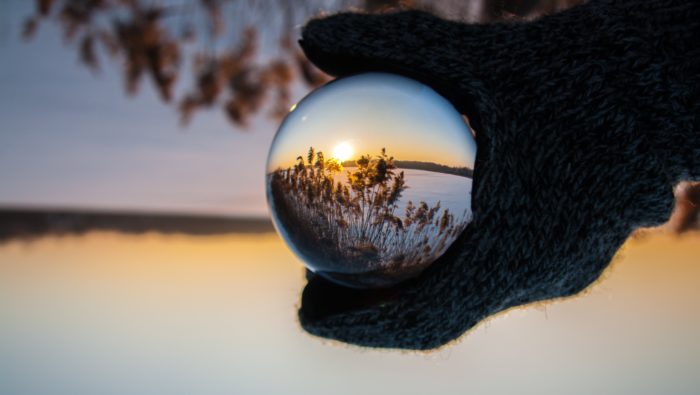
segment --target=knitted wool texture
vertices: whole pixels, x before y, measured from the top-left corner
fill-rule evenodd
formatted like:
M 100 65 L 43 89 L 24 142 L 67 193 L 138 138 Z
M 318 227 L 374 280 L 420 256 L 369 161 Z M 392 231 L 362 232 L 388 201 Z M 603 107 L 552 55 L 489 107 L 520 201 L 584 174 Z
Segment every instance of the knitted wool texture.
M 576 294 L 596 280 L 634 229 L 666 222 L 673 209 L 672 187 L 682 180 L 700 180 L 699 74 L 700 66 L 700 2 L 693 0 L 594 0 L 586 4 L 533 21 L 475 25 L 446 21 L 425 13 L 412 11 L 378 15 L 339 14 L 307 23 L 300 44 L 311 61 L 330 74 L 338 76 L 373 70 L 393 72 L 415 78 L 435 88 L 468 116 L 477 134 L 478 147 L 473 189 L 473 221 L 447 253 L 418 278 L 390 290 L 358 291 L 335 286 L 313 275 L 303 293 L 299 319 L 304 329 L 312 334 L 363 346 L 429 350 L 453 340 L 488 316 L 513 306 Z

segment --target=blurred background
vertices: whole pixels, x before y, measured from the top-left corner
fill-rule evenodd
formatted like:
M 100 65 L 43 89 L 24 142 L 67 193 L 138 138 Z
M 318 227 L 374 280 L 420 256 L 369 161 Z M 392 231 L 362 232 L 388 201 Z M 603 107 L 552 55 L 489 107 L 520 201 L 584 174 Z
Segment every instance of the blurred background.
M 700 185 L 686 183 L 676 187 L 677 207 L 672 221 L 660 228 L 642 230 L 628 241 L 602 279 L 581 296 L 509 310 L 479 325 L 456 343 L 429 354 L 359 349 L 310 337 L 299 328 L 295 315 L 304 281 L 303 268 L 272 230 L 265 202 L 264 175 L 267 151 L 281 117 L 310 90 L 330 79 L 306 60 L 296 44 L 301 27 L 308 18 L 345 9 L 378 12 L 398 8 L 419 8 L 451 19 L 474 22 L 535 18 L 580 3 L 554 0 L 434 1 L 307 0 L 274 1 L 242 0 L 6 0 L 0 3 L 0 366 L 0 394 L 281 393 L 285 394 L 362 393 L 573 393 L 696 394 L 699 387 L 700 343 L 698 246 L 700 241 Z

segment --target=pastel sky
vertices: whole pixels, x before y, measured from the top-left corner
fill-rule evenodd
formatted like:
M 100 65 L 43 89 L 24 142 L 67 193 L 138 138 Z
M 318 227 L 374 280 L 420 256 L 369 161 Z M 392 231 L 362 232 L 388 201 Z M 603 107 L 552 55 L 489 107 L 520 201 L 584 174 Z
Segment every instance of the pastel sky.
M 377 155 L 383 147 L 398 160 L 412 160 L 438 163 L 450 166 L 473 168 L 476 151 L 476 147 L 467 125 L 461 116 L 450 103 L 427 86 L 400 76 L 377 73 L 371 73 L 336 81 L 314 92 L 302 100 L 288 116 L 275 140 L 267 171 L 291 165 L 297 156 L 305 154 L 311 146 L 329 156 L 339 144 L 345 143 L 352 147 L 355 158 L 362 154 Z

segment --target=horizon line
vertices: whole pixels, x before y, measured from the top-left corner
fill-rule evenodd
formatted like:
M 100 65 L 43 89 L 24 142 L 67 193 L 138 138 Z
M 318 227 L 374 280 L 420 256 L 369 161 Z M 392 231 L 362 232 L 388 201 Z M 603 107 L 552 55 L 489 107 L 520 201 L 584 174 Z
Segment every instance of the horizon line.
M 0 243 L 15 240 L 30 240 L 53 235 L 81 235 L 96 231 L 109 231 L 126 234 L 140 234 L 149 233 L 194 235 L 199 236 L 233 234 L 262 234 L 275 232 L 271 217 L 235 216 L 187 212 L 148 210 L 103 209 L 68 207 L 61 208 L 45 206 L 0 205 Z
M 460 166 L 456 166 L 448 165 L 432 161 L 422 160 L 401 159 L 393 158 L 393 162 L 413 162 L 431 164 L 456 169 L 465 169 L 474 170 L 474 168 L 467 165 Z M 355 162 L 359 159 L 348 159 L 343 161 L 339 161 L 338 158 L 330 157 L 324 160 L 334 159 L 339 162 L 341 165 L 345 166 L 345 163 L 351 162 Z M 308 165 L 308 162 L 304 156 L 303 161 L 305 165 Z M 287 169 L 286 168 L 278 166 L 276 169 L 281 170 Z M 287 167 L 293 167 L 297 163 L 296 159 L 292 165 Z M 371 158 L 374 160 L 377 158 Z M 351 167 L 350 165 L 346 167 Z

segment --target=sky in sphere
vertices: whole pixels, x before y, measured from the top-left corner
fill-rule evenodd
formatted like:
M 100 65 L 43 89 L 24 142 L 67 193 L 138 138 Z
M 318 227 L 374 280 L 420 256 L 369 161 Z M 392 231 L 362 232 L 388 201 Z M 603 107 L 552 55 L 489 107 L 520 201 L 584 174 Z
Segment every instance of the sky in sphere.
M 334 156 L 339 146 L 347 146 L 352 155 L 348 158 L 336 158 L 341 160 L 356 159 L 361 155 L 377 156 L 384 147 L 388 154 L 397 160 L 430 162 L 448 166 L 473 168 L 476 152 L 476 145 L 465 121 L 449 102 L 426 85 L 403 77 L 384 73 L 370 73 L 335 81 L 315 91 L 295 106 L 284 122 L 273 144 L 267 172 L 293 165 L 298 156 L 305 157 L 311 146 L 328 157 Z

